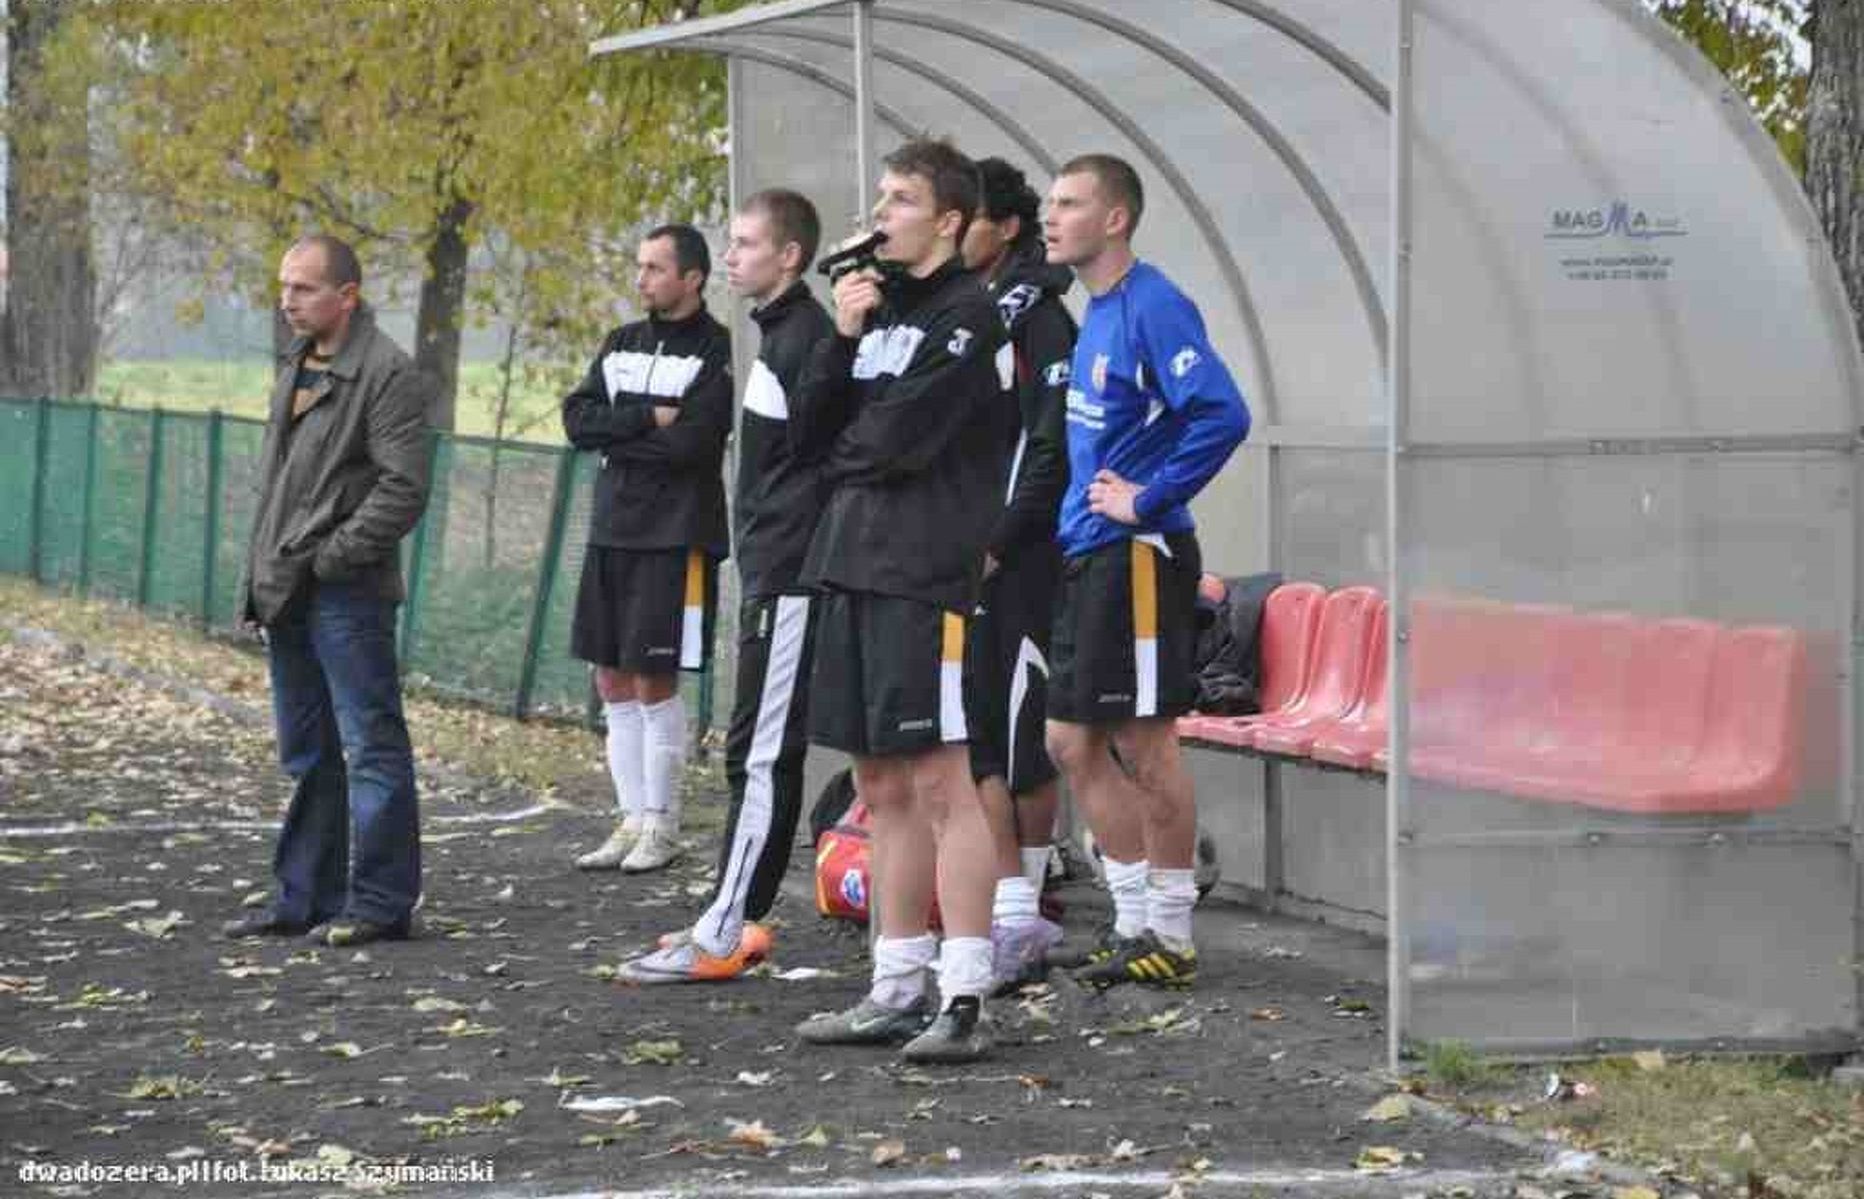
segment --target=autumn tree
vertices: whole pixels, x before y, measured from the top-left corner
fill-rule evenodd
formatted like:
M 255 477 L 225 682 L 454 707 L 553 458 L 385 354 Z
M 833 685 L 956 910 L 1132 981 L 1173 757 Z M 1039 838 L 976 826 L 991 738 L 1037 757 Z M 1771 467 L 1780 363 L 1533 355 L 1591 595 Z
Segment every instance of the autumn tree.
M 616 250 L 643 218 L 715 212 L 724 186 L 716 135 L 724 120 L 724 75 L 717 63 L 690 54 L 587 58 L 588 42 L 604 33 L 696 13 L 701 0 L 531 0 L 526 4 L 393 0 L 334 5 L 284 4 L 149 5 L 132 0 L 105 0 L 90 12 L 124 79 L 125 102 L 113 115 L 122 152 L 138 176 L 190 226 L 214 231 L 216 272 L 231 272 L 251 294 L 267 294 L 279 252 L 299 233 L 316 228 L 356 241 L 377 279 L 408 271 L 421 279 L 413 355 L 443 385 L 433 424 L 451 429 L 473 254 L 492 230 L 536 263 L 563 263 L 562 271 L 533 271 L 525 310 L 546 330 L 580 326 L 579 312 L 607 291 Z M 737 0 L 710 0 L 703 8 L 730 8 Z
M 1808 78 L 1802 52 L 1807 0 L 1645 0 L 1661 17 L 1699 50 L 1741 92 L 1797 174 L 1804 170 L 1806 159 L 1806 113 Z
M 1812 63 L 1808 114 L 1807 191 L 1827 233 L 1850 296 L 1861 339 L 1864 339 L 1864 0 L 1817 0 L 1812 21 Z
M 94 383 L 98 336 L 95 312 L 97 284 L 91 241 L 87 90 L 91 64 L 69 48 L 83 44 L 65 31 L 66 5 L 11 1 L 6 10 L 7 61 L 6 106 L 0 120 L 8 141 L 9 165 L 6 188 L 8 271 L 5 306 L 0 313 L 0 393 L 72 397 L 87 394 Z

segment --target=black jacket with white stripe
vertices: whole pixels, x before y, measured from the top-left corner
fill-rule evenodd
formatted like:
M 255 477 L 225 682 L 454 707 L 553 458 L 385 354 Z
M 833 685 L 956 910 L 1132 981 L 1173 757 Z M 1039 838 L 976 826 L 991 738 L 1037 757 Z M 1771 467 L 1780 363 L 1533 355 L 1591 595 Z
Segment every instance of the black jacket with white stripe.
M 1005 489 L 1005 503 L 989 538 L 989 551 L 1008 567 L 1027 557 L 1060 560 L 1055 538 L 1060 504 L 1067 485 L 1066 400 L 1077 327 L 1061 300 L 1073 283 L 1072 271 L 1046 264 L 1039 243 L 1033 253 L 1009 263 L 992 290 L 1010 342 L 999 353 L 999 372 L 1016 403 L 1020 421 L 1011 431 L 1013 449 Z
M 723 559 L 730 549 L 721 465 L 732 422 L 731 347 L 726 328 L 704 309 L 678 322 L 651 318 L 622 326 L 608 334 L 582 382 L 561 403 L 563 426 L 572 447 L 601 454 L 587 541 L 589 545 L 640 550 L 691 547 Z M 656 406 L 678 407 L 678 417 L 665 428 L 656 427 L 651 410 Z
M 826 339 L 834 336 L 833 320 L 800 280 L 751 314 L 761 334 L 758 354 L 746 383 L 739 432 L 735 549 L 744 598 L 769 597 L 795 588 L 811 536 L 827 495 L 821 451 L 812 453 L 790 436 L 789 396 L 795 392 L 811 352 Z
M 968 615 L 974 605 L 986 538 L 1001 506 L 1006 468 L 1005 407 L 994 358 L 1004 338 L 1003 324 L 982 284 L 953 259 L 924 279 L 901 278 L 890 285 L 883 308 L 870 317 L 862 338 L 830 337 L 814 352 L 791 404 L 792 436 L 805 445 L 829 445 L 826 473 L 834 486 L 809 547 L 801 580 L 806 584 L 910 598 Z

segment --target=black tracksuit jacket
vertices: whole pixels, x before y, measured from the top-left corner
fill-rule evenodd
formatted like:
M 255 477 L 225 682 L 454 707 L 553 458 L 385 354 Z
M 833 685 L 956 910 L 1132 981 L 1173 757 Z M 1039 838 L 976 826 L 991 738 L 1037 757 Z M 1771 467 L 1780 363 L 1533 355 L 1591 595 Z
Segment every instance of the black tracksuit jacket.
M 833 321 L 805 284 L 799 280 L 774 299 L 750 313 L 760 330 L 759 351 L 746 384 L 740 421 L 736 499 L 736 556 L 744 599 L 764 598 L 796 589 L 809 542 L 827 495 L 822 446 L 813 452 L 791 433 L 798 425 L 790 420 L 790 403 L 812 352 L 834 334 Z
M 1055 537 L 1060 504 L 1067 485 L 1066 400 L 1077 327 L 1061 300 L 1073 283 L 1072 272 L 1045 264 L 1039 246 L 1033 255 L 1019 257 L 1006 266 L 992 290 L 1009 339 L 1010 383 L 1021 421 L 1012 430 L 1003 506 L 990 533 L 988 548 L 1007 570 L 1023 562 L 1051 569 L 1058 568 L 1061 556 Z
M 805 445 L 829 445 L 825 473 L 833 488 L 810 544 L 801 579 L 807 585 L 909 598 L 967 615 L 973 609 L 986 540 L 1003 503 L 1007 417 L 994 358 L 1004 339 L 1002 321 L 983 285 L 954 258 L 924 279 L 901 277 L 890 284 L 883 308 L 870 316 L 862 338 L 831 337 L 813 353 L 792 405 L 793 434 Z
M 724 327 L 704 309 L 679 322 L 650 318 L 623 326 L 608 334 L 582 382 L 561 403 L 564 433 L 575 448 L 601 454 L 587 541 L 590 545 L 633 550 L 691 547 L 723 559 L 729 548 L 725 497 L 721 473 L 723 453 L 731 431 L 733 406 L 730 338 Z M 654 406 L 676 406 L 680 413 L 671 426 L 656 428 L 651 411 Z

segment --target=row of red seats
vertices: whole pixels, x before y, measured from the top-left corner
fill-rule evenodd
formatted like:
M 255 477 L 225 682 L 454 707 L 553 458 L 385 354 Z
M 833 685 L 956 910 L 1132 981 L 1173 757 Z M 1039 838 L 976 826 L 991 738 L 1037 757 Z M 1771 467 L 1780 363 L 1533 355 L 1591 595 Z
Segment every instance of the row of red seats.
M 1793 628 L 1720 625 L 1694 619 L 1661 619 L 1457 598 L 1423 598 L 1412 606 L 1411 772 L 1413 776 L 1467 788 L 1626 811 L 1667 813 L 1753 811 L 1792 803 L 1803 783 L 1810 680 L 1806 636 Z M 1181 738 L 1380 773 L 1388 769 L 1388 606 L 1374 588 L 1349 587 L 1330 592 L 1310 582 L 1279 587 L 1266 602 L 1260 640 L 1262 714 L 1235 718 L 1191 714 L 1177 722 Z

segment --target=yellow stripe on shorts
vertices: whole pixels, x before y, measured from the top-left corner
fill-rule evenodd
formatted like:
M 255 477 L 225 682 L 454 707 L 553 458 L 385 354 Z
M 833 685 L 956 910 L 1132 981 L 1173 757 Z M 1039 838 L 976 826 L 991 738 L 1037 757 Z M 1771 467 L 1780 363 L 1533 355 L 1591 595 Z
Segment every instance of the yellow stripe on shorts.
M 1134 540 L 1131 544 L 1131 577 L 1134 636 L 1136 640 L 1156 640 L 1158 624 L 1157 601 L 1157 553 L 1150 545 Z
M 706 575 L 706 563 L 703 553 L 696 548 L 689 551 L 686 569 L 682 621 L 680 667 L 687 670 L 699 670 L 704 665 L 704 618 Z
M 1149 717 L 1157 715 L 1158 695 L 1157 637 L 1158 631 L 1158 550 L 1149 543 L 1133 540 L 1131 544 L 1131 568 L 1134 680 L 1134 716 Z
M 962 663 L 965 634 L 965 623 L 963 617 L 950 612 L 943 612 L 941 658 L 942 663 Z

